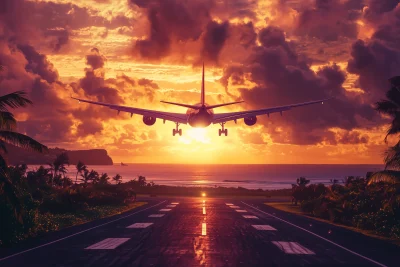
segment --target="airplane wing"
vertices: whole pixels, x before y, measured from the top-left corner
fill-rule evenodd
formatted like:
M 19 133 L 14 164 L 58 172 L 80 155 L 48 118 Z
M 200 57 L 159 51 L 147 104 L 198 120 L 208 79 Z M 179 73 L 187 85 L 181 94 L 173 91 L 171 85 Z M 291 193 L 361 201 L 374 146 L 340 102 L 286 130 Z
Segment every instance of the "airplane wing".
M 328 100 L 332 98 L 327 99 L 314 101 L 284 106 L 254 110 L 244 111 L 238 112 L 226 113 L 214 114 L 214 116 L 213 123 L 216 124 L 239 119 L 254 116 L 264 115 L 268 115 L 272 113 L 287 111 L 293 108 L 298 107 L 320 103 L 323 104 L 323 102 Z
M 93 101 L 82 99 L 71 97 L 73 99 L 83 102 L 96 105 L 104 106 L 110 108 L 110 109 L 129 113 L 134 114 L 158 118 L 161 119 L 179 123 L 182 124 L 187 124 L 187 116 L 186 114 L 165 112 L 152 110 L 143 109 L 131 107 L 122 106 Z

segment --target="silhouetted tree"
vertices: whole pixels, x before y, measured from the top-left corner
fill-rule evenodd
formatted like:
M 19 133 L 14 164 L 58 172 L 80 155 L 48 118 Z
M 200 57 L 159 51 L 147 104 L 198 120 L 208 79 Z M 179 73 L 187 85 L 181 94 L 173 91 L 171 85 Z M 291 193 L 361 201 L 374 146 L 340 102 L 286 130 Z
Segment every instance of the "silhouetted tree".
M 120 184 L 122 181 L 122 176 L 118 174 L 116 174 L 112 179 L 117 183 L 115 184 Z
M 82 174 L 83 171 L 87 170 L 87 167 L 83 162 L 79 161 L 78 162 L 76 165 L 76 171 L 77 169 L 75 184 L 77 183 L 78 175 L 78 174 Z
M 33 103 L 25 97 L 26 93 L 23 91 L 17 91 L 12 93 L 0 96 L 0 151 L 7 154 L 6 143 L 10 144 L 27 149 L 39 152 L 47 151 L 47 147 L 31 138 L 25 135 L 15 132 L 16 124 L 17 123 L 13 114 L 7 110 L 10 108 L 14 108 L 25 107 Z M 6 168 L 7 166 L 5 160 L 0 153 L 0 168 Z
M 138 182 L 139 186 L 146 186 L 147 182 L 146 181 L 146 177 L 142 176 L 139 176 L 138 178 Z
M 400 133 L 400 88 L 399 90 L 400 82 L 400 76 L 389 79 L 391 86 L 390 90 L 386 94 L 386 98 L 380 101 L 375 104 L 375 110 L 385 115 L 388 115 L 393 118 L 391 124 L 388 129 L 387 134 L 384 140 L 387 141 L 388 136 L 393 135 Z
M 65 175 L 67 172 L 65 165 L 69 165 L 69 158 L 67 153 L 66 152 L 62 152 L 64 153 L 59 154 L 52 163 L 49 163 L 50 169 L 51 173 L 52 171 L 53 180 L 52 184 L 54 185 L 54 180 L 55 178 L 60 179 L 59 175 L 65 177 Z
M 109 184 L 108 180 L 110 179 L 107 173 L 103 173 L 99 178 L 99 179 L 98 183 L 103 185 L 108 184 Z
M 302 186 L 304 186 L 310 183 L 310 180 L 309 180 L 304 177 L 301 177 L 297 179 L 297 185 Z

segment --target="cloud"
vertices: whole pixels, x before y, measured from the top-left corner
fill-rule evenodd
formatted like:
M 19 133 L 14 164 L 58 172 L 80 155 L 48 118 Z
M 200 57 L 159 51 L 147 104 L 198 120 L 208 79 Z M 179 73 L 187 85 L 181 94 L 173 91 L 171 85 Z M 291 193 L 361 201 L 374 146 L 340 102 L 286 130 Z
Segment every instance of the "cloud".
M 333 136 L 329 134 L 329 129 L 333 127 L 344 129 L 349 131 L 362 126 L 358 118 L 362 118 L 369 121 L 373 120 L 377 116 L 369 104 L 364 104 L 359 98 L 349 99 L 343 85 L 347 74 L 335 64 L 320 68 L 317 72 L 313 71 L 304 59 L 297 54 L 292 44 L 285 39 L 284 32 L 280 29 L 272 26 L 261 30 L 259 36 L 260 46 L 256 47 L 243 67 L 237 66 L 225 69 L 222 81 L 225 85 L 230 82 L 241 84 L 245 78 L 257 85 L 249 89 L 239 89 L 240 95 L 249 108 L 257 109 L 332 97 L 336 97 L 323 105 L 297 108 L 296 111 L 290 111 L 282 118 L 272 114 L 271 119 L 261 118 L 261 123 L 266 126 L 265 130 L 269 132 L 274 142 L 297 144 L 316 144 L 322 142 L 333 142 Z M 279 122 L 279 126 L 274 126 L 275 122 Z
M 314 37 L 326 41 L 336 41 L 341 37 L 356 38 L 358 33 L 358 26 L 357 21 L 361 16 L 361 6 L 360 1 L 350 1 L 328 0 L 316 0 L 313 6 L 299 13 L 296 27 L 294 31 L 295 35 Z
M 202 55 L 203 59 L 208 60 L 215 62 L 218 62 L 218 59 L 220 52 L 224 45 L 229 35 L 229 22 L 226 21 L 222 23 L 214 22 L 216 21 L 212 21 L 208 23 L 205 31 L 203 41 Z

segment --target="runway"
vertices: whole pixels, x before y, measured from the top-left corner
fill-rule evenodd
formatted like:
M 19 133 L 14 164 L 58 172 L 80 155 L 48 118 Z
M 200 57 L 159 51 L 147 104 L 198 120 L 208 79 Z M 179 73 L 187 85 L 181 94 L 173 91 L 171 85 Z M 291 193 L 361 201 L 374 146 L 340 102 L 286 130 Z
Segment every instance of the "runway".
M 159 198 L 145 199 L 149 204 L 123 214 L 74 227 L 33 240 L 13 249 L 0 251 L 0 266 L 217 266 L 397 266 L 400 259 L 398 246 L 322 222 L 276 210 L 263 204 L 266 199 L 214 198 Z

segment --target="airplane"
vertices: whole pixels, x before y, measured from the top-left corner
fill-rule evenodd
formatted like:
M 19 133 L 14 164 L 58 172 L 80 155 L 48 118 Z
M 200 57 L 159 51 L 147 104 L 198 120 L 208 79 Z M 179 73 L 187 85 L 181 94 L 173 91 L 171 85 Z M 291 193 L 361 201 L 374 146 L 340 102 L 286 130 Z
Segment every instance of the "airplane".
M 203 64 L 202 73 L 201 94 L 200 103 L 194 105 L 170 102 L 166 101 L 160 101 L 163 103 L 189 108 L 186 113 L 175 113 L 152 110 L 116 105 L 93 101 L 72 97 L 70 98 L 86 103 L 108 107 L 113 110 L 117 110 L 119 115 L 120 111 L 130 113 L 131 115 L 136 114 L 143 116 L 143 123 L 148 126 L 154 125 L 157 119 L 162 119 L 165 125 L 165 121 L 173 121 L 176 125 L 172 132 L 173 136 L 177 134 L 182 135 L 182 129 L 178 129 L 181 124 L 188 124 L 192 127 L 199 128 L 204 128 L 212 124 L 220 124 L 219 136 L 223 135 L 228 136 L 228 130 L 224 127 L 227 121 L 233 121 L 237 123 L 237 119 L 243 119 L 245 124 L 248 126 L 252 126 L 256 124 L 257 120 L 257 116 L 266 115 L 279 112 L 282 116 L 282 111 L 287 111 L 293 108 L 298 107 L 315 104 L 321 104 L 332 98 L 283 106 L 253 110 L 224 113 L 214 113 L 213 109 L 225 106 L 241 103 L 245 101 L 239 101 L 213 105 L 206 104 L 205 97 L 204 62 Z

